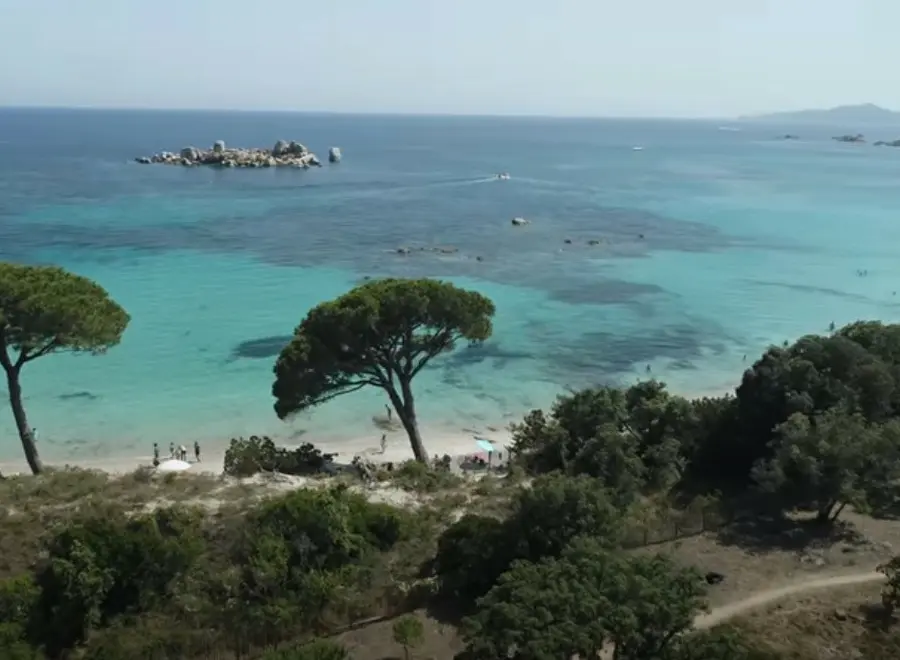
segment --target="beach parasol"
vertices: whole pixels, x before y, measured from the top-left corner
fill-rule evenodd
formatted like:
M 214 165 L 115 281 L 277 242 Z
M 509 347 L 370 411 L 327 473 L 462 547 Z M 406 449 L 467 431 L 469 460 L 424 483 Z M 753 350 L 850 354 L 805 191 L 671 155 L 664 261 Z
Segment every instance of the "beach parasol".
M 166 473 L 175 472 L 182 472 L 189 469 L 193 466 L 188 462 L 176 459 L 169 459 L 160 463 L 158 467 L 156 468 L 158 472 Z
M 493 443 L 489 440 L 485 438 L 477 436 L 473 436 L 479 448 L 483 450 L 483 451 L 492 452 L 496 451 L 496 448 Z

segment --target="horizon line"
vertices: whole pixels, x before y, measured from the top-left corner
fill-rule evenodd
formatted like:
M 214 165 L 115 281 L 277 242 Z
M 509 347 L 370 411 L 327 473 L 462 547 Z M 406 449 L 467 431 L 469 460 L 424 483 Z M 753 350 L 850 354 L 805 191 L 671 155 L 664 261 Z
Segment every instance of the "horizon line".
M 544 119 L 575 120 L 646 120 L 669 121 L 736 121 L 741 117 L 713 116 L 622 115 L 563 115 L 536 113 L 521 113 L 517 114 L 420 111 L 364 111 L 239 108 L 211 108 L 197 107 L 183 108 L 159 107 L 64 105 L 32 105 L 4 104 L 0 103 L 0 111 L 11 110 L 106 112 L 156 112 L 274 114 L 332 115 L 343 116 L 425 117 L 448 118 Z

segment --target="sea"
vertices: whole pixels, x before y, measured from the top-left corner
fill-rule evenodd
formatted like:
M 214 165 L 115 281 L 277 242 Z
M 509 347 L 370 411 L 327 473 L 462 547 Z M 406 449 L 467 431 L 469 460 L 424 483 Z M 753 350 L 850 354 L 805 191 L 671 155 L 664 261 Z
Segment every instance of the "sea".
M 767 346 L 859 319 L 900 319 L 900 149 L 834 142 L 835 134 L 864 132 L 873 139 L 895 139 L 899 130 L 858 127 L 787 127 L 739 122 L 149 111 L 2 109 L 0 113 L 0 260 L 57 264 L 98 281 L 133 317 L 120 345 L 101 356 L 54 354 L 27 364 L 22 377 L 26 407 L 44 458 L 51 461 L 148 460 L 154 441 L 222 449 L 233 436 L 268 435 L 286 444 L 348 441 L 371 436 L 377 446 L 386 397 L 378 391 L 360 391 L 283 422 L 273 413 L 272 368 L 277 355 L 309 309 L 372 277 L 438 277 L 481 292 L 497 304 L 493 337 L 478 349 L 465 346 L 435 360 L 413 383 L 426 445 L 430 434 L 499 430 L 572 388 L 658 377 L 675 392 L 695 396 L 733 391 L 743 372 Z M 237 170 L 137 164 L 135 157 L 188 146 L 206 147 L 220 139 L 231 145 L 269 147 L 280 139 L 301 141 L 325 161 L 323 168 Z M 21 449 L 9 409 L 0 407 L 0 460 L 21 460 Z M 326 155 L 332 145 L 342 148 L 343 162 L 328 165 Z M 513 227 L 514 216 L 531 222 Z

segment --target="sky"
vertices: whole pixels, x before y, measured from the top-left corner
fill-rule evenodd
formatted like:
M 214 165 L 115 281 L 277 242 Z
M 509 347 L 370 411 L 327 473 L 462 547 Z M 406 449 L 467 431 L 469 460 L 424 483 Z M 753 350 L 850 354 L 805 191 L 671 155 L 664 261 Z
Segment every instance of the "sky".
M 717 117 L 868 102 L 900 110 L 900 87 L 895 84 L 900 52 L 900 2 L 895 0 L 0 0 L 0 106 L 171 108 L 512 115 Z

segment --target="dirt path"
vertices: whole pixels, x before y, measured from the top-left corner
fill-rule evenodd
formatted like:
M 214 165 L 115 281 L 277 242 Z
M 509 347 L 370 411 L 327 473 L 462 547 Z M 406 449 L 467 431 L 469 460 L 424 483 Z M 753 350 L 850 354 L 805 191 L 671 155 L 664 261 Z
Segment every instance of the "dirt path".
M 884 575 L 873 571 L 868 572 L 818 578 L 796 583 L 784 587 L 758 592 L 742 600 L 712 609 L 710 613 L 699 616 L 695 621 L 695 629 L 702 629 L 709 628 L 748 611 L 771 603 L 786 597 L 815 590 L 864 583 L 879 580 L 884 580 Z
M 821 589 L 865 583 L 885 579 L 883 574 L 872 571 L 860 573 L 821 577 L 792 584 L 784 587 L 762 591 L 738 601 L 712 609 L 709 613 L 697 617 L 694 622 L 694 630 L 702 630 L 710 628 L 727 620 L 751 610 L 771 603 L 792 595 L 804 593 Z M 600 660 L 612 660 L 613 648 L 605 648 L 600 655 Z

